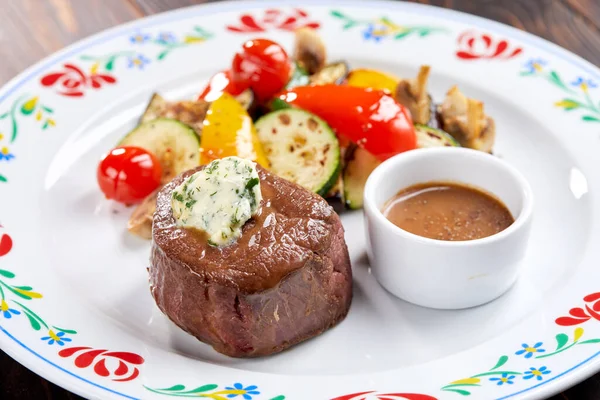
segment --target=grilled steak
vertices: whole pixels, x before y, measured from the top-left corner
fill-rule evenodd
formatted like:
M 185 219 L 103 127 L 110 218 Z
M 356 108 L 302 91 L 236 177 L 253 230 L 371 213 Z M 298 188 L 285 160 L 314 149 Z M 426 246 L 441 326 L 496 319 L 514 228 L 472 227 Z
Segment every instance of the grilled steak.
M 352 296 L 352 277 L 349 257 L 340 219 L 325 200 L 297 185 L 276 176 L 257 166 L 263 198 L 261 212 L 244 225 L 241 238 L 229 247 L 219 248 L 208 245 L 206 236 L 198 231 L 176 227 L 171 208 L 171 191 L 186 178 L 201 168 L 186 172 L 164 187 L 159 194 L 153 224 L 153 240 L 150 273 L 151 292 L 158 306 L 175 324 L 222 353 L 234 357 L 253 357 L 273 354 L 319 334 L 339 323 L 348 312 Z

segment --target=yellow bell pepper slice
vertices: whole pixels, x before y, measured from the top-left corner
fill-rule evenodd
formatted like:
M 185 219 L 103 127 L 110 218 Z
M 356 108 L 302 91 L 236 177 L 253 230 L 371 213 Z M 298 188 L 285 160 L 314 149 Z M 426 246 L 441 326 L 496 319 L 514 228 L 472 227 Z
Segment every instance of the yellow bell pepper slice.
M 371 88 L 379 90 L 386 90 L 394 94 L 399 78 L 395 77 L 395 76 L 371 69 L 356 69 L 351 71 L 347 79 L 348 85 L 353 86 L 367 88 Z
M 201 143 L 201 164 L 207 164 L 216 159 L 232 156 L 236 156 L 254 161 L 267 169 L 269 165 L 251 118 L 243 106 L 229 94 L 224 93 L 211 104 L 203 124 Z

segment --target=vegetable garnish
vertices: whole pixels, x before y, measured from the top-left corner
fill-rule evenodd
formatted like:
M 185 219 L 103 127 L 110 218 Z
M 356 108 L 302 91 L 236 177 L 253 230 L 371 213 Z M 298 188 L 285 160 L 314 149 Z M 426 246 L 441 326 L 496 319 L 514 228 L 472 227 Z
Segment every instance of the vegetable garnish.
M 99 186 L 107 198 L 126 204 L 133 204 L 141 201 L 160 186 L 162 174 L 162 169 L 159 161 L 155 155 L 140 147 L 128 146 L 123 146 L 111 150 L 103 159 L 100 163 L 97 169 L 97 178 Z
M 282 94 L 278 97 L 287 103 L 313 113 L 323 119 L 334 129 L 338 136 L 344 137 L 364 148 L 382 161 L 395 155 L 416 148 L 416 139 L 415 130 L 409 112 L 389 95 L 381 91 L 364 88 L 329 84 L 327 85 L 297 87 Z

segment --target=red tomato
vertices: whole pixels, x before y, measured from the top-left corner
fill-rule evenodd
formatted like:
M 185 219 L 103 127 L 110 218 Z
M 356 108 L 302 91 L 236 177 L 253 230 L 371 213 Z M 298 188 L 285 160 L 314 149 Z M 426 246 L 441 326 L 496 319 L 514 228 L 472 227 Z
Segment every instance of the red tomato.
M 242 52 L 235 54 L 232 64 L 232 78 L 235 83 L 241 86 L 250 87 L 259 100 L 267 100 L 284 88 L 290 78 L 292 71 L 291 63 L 287 54 L 283 48 L 278 44 L 268 39 L 254 39 L 246 42 L 243 46 Z
M 223 93 L 227 93 L 236 96 L 243 92 L 249 86 L 240 85 L 233 82 L 231 78 L 231 70 L 227 70 L 216 73 L 210 80 L 208 84 L 199 96 L 198 99 L 210 101 L 214 101 Z
M 107 198 L 126 204 L 133 204 L 141 201 L 160 186 L 162 174 L 162 168 L 159 161 L 156 156 L 142 148 L 131 146 L 116 147 L 108 153 L 100 163 L 97 170 L 97 178 L 99 186 Z

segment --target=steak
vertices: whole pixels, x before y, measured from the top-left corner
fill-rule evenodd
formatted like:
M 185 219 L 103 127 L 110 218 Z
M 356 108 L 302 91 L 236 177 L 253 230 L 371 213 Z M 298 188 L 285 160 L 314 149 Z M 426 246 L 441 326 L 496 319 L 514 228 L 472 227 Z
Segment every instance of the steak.
M 154 215 L 150 275 L 151 292 L 158 306 L 175 324 L 201 341 L 211 345 L 218 352 L 234 357 L 256 357 L 276 353 L 317 335 L 334 326 L 347 316 L 352 297 L 352 272 L 342 224 L 339 217 L 323 198 L 295 184 L 274 175 L 257 165 L 263 198 L 260 212 L 244 225 L 241 238 L 229 247 L 219 248 L 208 245 L 206 235 L 196 230 L 176 227 L 171 208 L 171 193 L 183 180 L 203 167 L 184 173 L 165 186 L 158 195 L 156 211 Z

